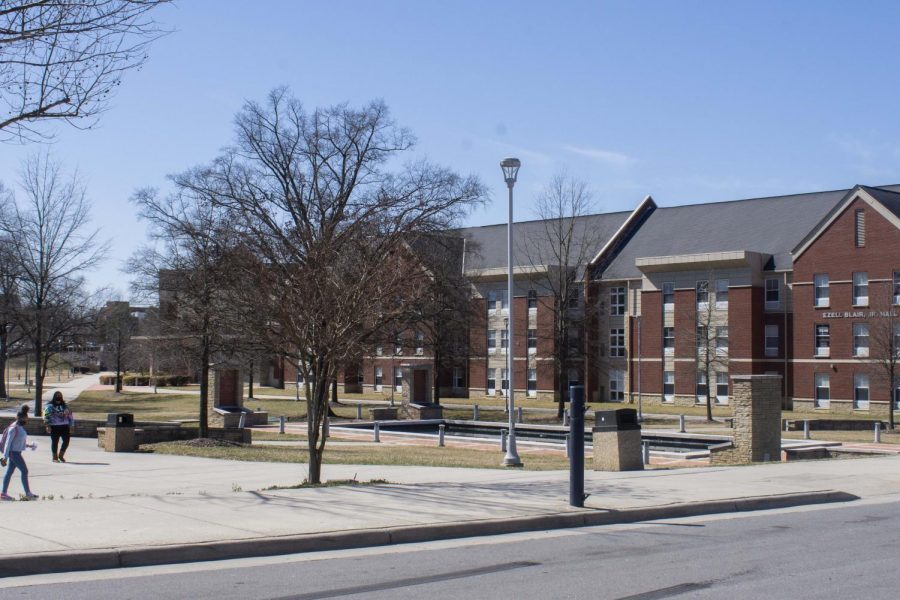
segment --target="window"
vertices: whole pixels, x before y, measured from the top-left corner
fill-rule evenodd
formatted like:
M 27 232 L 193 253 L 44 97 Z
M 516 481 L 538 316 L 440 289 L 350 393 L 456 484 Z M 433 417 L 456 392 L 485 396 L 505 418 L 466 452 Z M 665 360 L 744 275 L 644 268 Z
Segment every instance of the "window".
M 830 357 L 830 326 L 826 324 L 815 324 L 815 357 Z
M 509 346 L 508 333 L 509 335 L 508 329 L 504 329 L 500 331 L 501 335 L 501 352 L 506 353 Z
M 900 380 L 898 380 L 895 387 L 893 396 L 894 398 L 894 405 L 895 409 L 900 409 Z
M 716 375 L 716 402 L 719 404 L 727 404 L 728 402 L 729 391 L 728 372 L 718 372 Z
M 858 306 L 864 306 L 868 305 L 868 276 L 866 272 L 853 272 L 853 305 Z
M 537 383 L 536 369 L 527 369 L 527 397 L 536 397 L 536 381 Z
M 508 395 L 509 386 L 508 369 L 504 367 L 501 371 L 501 392 L 504 396 Z
M 487 330 L 487 343 L 488 353 L 494 353 L 496 349 L 496 330 Z
M 706 372 L 702 371 L 697 371 L 696 394 L 698 401 L 706 399 L 708 387 L 707 382 L 707 376 Z
M 460 367 L 455 367 L 453 370 L 453 388 L 458 389 L 465 387 L 464 369 Z
M 779 346 L 779 330 L 778 325 L 765 325 L 765 356 L 770 357 L 774 357 L 778 356 Z
M 537 308 L 537 294 L 536 290 L 529 290 L 527 293 L 527 308 L 530 310 Z
M 625 287 L 614 287 L 610 289 L 610 315 L 624 315 L 626 306 L 626 296 Z
M 486 385 L 487 395 L 494 395 L 496 391 L 496 368 L 487 368 L 487 383 Z
M 583 346 L 581 338 L 581 329 L 577 327 L 570 327 L 568 333 L 569 353 L 573 356 L 581 355 L 583 350 Z
M 829 307 L 829 278 L 827 274 L 816 274 L 814 277 L 814 299 L 816 307 Z
M 900 305 L 900 271 L 893 271 L 893 304 Z
M 827 408 L 830 404 L 830 376 L 826 373 L 815 373 L 815 408 Z
M 696 333 L 696 339 L 697 349 L 701 350 L 705 349 L 707 344 L 709 340 L 708 335 L 708 331 L 706 326 L 698 326 Z
M 854 409 L 869 409 L 869 376 L 866 374 L 854 374 L 854 398 L 853 405 Z
M 728 303 L 728 291 L 729 279 L 717 279 L 715 283 L 716 285 L 715 294 L 716 308 L 726 308 Z
M 663 346 L 665 354 L 673 354 L 675 347 L 675 332 L 674 327 L 663 327 Z
M 857 209 L 855 212 L 855 247 L 864 247 L 866 239 L 865 222 L 865 211 L 861 209 Z
M 869 327 L 867 323 L 853 323 L 853 357 L 869 357 Z
M 701 280 L 696 282 L 696 300 L 698 304 L 704 304 L 708 303 L 709 297 L 709 282 L 705 280 Z
M 527 329 L 527 347 L 529 353 L 535 353 L 537 348 L 537 338 L 536 329 Z
M 375 351 L 376 356 L 382 356 L 383 354 L 383 347 L 381 346 L 376 346 Z
M 381 391 L 383 384 L 383 371 L 382 367 L 374 367 L 374 387 L 375 391 Z
M 675 286 L 674 282 L 664 282 L 662 285 L 662 291 L 664 310 L 670 311 L 674 309 L 675 295 Z
M 394 352 L 396 356 L 402 354 L 403 346 L 401 334 L 397 333 L 394 336 Z
M 663 374 L 663 386 L 664 402 L 674 402 L 674 397 L 675 375 L 674 371 L 665 371 Z
M 573 286 L 569 293 L 568 306 L 574 309 L 578 308 L 580 305 L 581 294 L 581 290 L 580 286 Z
M 507 291 L 493 290 L 495 291 L 489 291 L 488 296 L 488 308 L 489 312 L 500 310 L 504 310 L 508 308 L 508 304 Z
M 900 323 L 895 323 L 894 327 L 893 346 L 893 350 L 896 356 L 900 357 Z
M 726 355 L 728 351 L 728 326 L 717 326 L 715 331 L 716 335 L 715 343 L 716 345 L 716 355 Z
M 618 328 L 610 329 L 610 357 L 625 357 L 625 340 L 624 329 Z
M 765 304 L 766 308 L 778 308 L 780 304 L 780 281 L 777 279 L 765 279 Z
M 609 402 L 620 402 L 624 401 L 625 378 L 625 374 L 624 370 L 614 369 L 610 371 L 609 382 Z
M 395 391 L 402 391 L 402 369 L 398 367 L 394 369 L 394 383 Z
M 424 339 L 425 337 L 423 332 L 416 332 L 415 336 L 416 346 L 416 355 L 424 355 Z

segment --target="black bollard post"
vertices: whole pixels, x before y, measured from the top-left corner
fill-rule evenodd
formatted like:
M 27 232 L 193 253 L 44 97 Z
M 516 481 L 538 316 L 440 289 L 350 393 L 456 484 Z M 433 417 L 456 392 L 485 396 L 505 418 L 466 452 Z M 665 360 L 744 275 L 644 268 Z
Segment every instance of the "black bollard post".
M 574 507 L 584 507 L 585 496 L 584 491 L 584 387 L 579 385 L 573 385 L 569 387 L 570 409 L 570 417 L 569 421 L 570 429 L 569 437 L 570 453 L 570 467 L 569 500 L 570 505 Z

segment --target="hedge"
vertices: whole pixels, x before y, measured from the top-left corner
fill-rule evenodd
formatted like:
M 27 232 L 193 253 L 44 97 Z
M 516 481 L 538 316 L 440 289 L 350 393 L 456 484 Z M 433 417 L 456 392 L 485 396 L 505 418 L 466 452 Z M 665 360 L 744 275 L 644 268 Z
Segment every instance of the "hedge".
M 191 377 L 184 375 L 156 375 L 155 379 L 157 387 L 178 386 L 184 386 L 191 383 Z M 126 386 L 148 386 L 153 385 L 153 378 L 148 375 L 131 374 L 122 376 L 122 383 Z M 115 375 L 100 375 L 100 385 L 115 385 Z

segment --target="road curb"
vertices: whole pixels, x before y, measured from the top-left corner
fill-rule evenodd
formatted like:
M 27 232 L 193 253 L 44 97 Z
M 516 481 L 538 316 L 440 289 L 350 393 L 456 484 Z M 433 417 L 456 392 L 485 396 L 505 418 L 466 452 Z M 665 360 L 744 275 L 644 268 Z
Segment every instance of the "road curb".
M 0 577 L 22 576 L 62 572 L 79 571 L 269 556 L 329 550 L 349 549 L 546 530 L 629 523 L 715 514 L 763 510 L 797 506 L 852 501 L 860 498 L 849 493 L 832 490 L 674 504 L 616 510 L 591 509 L 546 515 L 360 530 L 184 544 L 23 554 L 0 557 Z

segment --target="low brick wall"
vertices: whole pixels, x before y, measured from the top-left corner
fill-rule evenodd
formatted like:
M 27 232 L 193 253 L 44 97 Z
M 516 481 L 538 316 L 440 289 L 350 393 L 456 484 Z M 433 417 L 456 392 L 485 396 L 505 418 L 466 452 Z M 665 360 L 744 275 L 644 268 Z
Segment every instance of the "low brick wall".
M 194 439 L 198 437 L 199 430 L 194 427 L 183 427 L 179 424 L 152 422 L 135 422 L 137 443 L 151 443 Z M 222 428 L 210 427 L 209 432 L 209 439 L 219 439 L 241 443 L 250 443 L 252 439 L 252 434 L 250 429 Z M 106 428 L 106 420 L 77 420 L 71 433 L 73 437 L 98 438 L 98 430 Z M 25 429 L 30 436 L 48 436 L 41 419 L 29 419 Z M 12 422 L 11 418 L 0 419 L 0 428 L 4 429 Z

